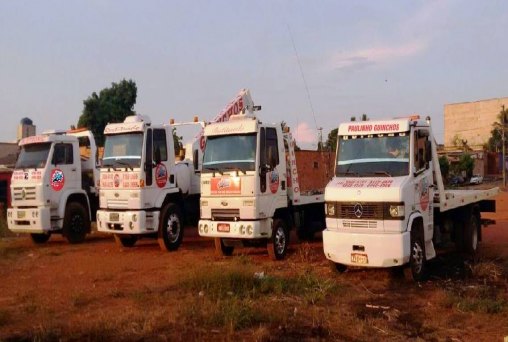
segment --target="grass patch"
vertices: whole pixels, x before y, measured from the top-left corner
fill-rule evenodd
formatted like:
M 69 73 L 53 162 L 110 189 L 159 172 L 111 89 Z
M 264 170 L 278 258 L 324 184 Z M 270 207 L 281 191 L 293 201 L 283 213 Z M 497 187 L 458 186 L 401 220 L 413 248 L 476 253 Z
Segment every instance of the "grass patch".
M 507 307 L 507 302 L 499 294 L 497 288 L 487 285 L 471 285 L 467 286 L 457 287 L 446 290 L 447 294 L 444 303 L 445 307 L 452 307 L 458 310 L 466 312 L 480 313 L 497 314 L 505 312 Z
M 186 324 L 199 328 L 221 328 L 233 332 L 239 329 L 251 328 L 266 323 L 278 326 L 284 323 L 287 318 L 292 316 L 296 306 L 305 305 L 316 305 L 324 302 L 326 298 L 337 291 L 338 287 L 332 280 L 319 277 L 311 270 L 307 269 L 294 275 L 283 277 L 267 275 L 262 272 L 255 273 L 254 265 L 246 264 L 233 264 L 225 268 L 217 266 L 193 270 L 190 275 L 179 284 L 179 288 L 188 294 L 188 300 L 183 302 L 180 312 L 180 319 Z
M 307 269 L 293 276 L 282 277 L 267 275 L 263 272 L 259 273 L 255 272 L 253 267 L 246 266 L 234 265 L 227 269 L 216 266 L 202 270 L 194 270 L 188 279 L 182 280 L 181 287 L 196 294 L 201 293 L 208 297 L 215 299 L 221 299 L 228 298 L 232 296 L 242 299 L 254 299 L 265 296 L 295 295 L 306 299 L 310 304 L 315 304 L 324 299 L 328 295 L 333 293 L 338 289 L 338 285 L 329 279 L 319 277 L 311 270 Z

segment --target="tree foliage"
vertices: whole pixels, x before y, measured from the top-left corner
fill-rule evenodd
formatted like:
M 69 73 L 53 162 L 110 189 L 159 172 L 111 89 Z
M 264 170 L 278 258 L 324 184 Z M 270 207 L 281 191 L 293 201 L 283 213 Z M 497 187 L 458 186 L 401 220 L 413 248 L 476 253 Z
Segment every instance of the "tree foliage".
M 447 157 L 445 156 L 440 156 L 439 159 L 440 170 L 444 181 L 445 181 L 448 179 L 450 168 L 450 164 Z
M 330 151 L 334 151 L 336 150 L 337 142 L 338 128 L 333 128 L 329 133 L 327 139 L 325 143 L 325 149 Z
M 470 178 L 473 174 L 475 163 L 475 161 L 470 154 L 466 153 L 465 153 L 460 156 L 458 163 L 457 162 L 454 166 L 454 170 L 453 170 L 455 174 L 459 174 L 463 172 L 465 172 L 466 176 L 466 178 Z
M 178 136 L 175 127 L 173 127 L 172 130 L 173 140 L 174 146 L 175 156 L 178 156 L 179 155 L 179 151 L 183 149 L 182 138 L 182 136 Z
M 508 141 L 508 130 L 506 126 L 508 123 L 508 110 L 506 109 L 499 112 L 498 117 L 498 121 L 493 124 L 493 128 L 491 131 L 491 136 L 488 141 L 486 146 L 489 151 L 494 152 L 500 152 L 502 149 L 502 126 L 505 125 L 505 141 Z
M 137 94 L 137 87 L 135 81 L 125 79 L 117 83 L 112 83 L 111 87 L 102 89 L 98 95 L 95 91 L 85 100 L 83 101 L 84 107 L 77 126 L 80 128 L 85 127 L 91 130 L 99 146 L 103 146 L 104 142 L 104 137 L 103 133 L 105 126 L 109 123 L 113 123 L 122 122 L 127 116 L 135 114 L 133 109 L 136 102 Z

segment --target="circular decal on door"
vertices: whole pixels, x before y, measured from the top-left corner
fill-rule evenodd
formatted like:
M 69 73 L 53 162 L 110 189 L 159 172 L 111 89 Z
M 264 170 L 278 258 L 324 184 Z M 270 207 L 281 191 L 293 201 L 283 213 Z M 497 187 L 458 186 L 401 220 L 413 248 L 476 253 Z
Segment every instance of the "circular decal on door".
M 274 170 L 270 173 L 269 180 L 270 184 L 269 185 L 271 192 L 275 194 L 277 192 L 279 185 L 279 175 L 277 171 L 278 170 Z
M 161 188 L 165 186 L 167 182 L 167 170 L 164 164 L 158 164 L 155 171 L 156 182 L 157 186 Z
M 54 169 L 51 171 L 50 178 L 50 184 L 52 189 L 56 191 L 60 191 L 64 186 L 65 180 L 63 171 L 59 169 Z
M 428 182 L 426 178 L 424 178 L 421 183 L 420 185 L 421 189 L 420 198 L 420 203 L 422 210 L 426 210 L 429 204 L 430 196 L 429 187 Z

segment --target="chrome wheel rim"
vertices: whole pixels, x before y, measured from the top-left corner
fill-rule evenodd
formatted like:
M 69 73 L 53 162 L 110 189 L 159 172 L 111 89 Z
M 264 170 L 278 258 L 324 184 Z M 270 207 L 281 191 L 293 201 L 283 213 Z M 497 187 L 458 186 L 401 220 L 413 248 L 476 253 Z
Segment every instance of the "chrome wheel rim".
M 413 244 L 412 253 L 414 271 L 418 274 L 421 273 L 423 266 L 424 255 L 423 254 L 423 250 L 418 241 Z
M 177 241 L 180 233 L 180 222 L 177 214 L 173 213 L 169 216 L 167 224 L 167 235 L 170 242 L 173 243 Z
M 277 254 L 281 255 L 284 252 L 286 244 L 286 238 L 285 236 L 283 227 L 278 227 L 278 228 L 275 235 L 275 247 Z

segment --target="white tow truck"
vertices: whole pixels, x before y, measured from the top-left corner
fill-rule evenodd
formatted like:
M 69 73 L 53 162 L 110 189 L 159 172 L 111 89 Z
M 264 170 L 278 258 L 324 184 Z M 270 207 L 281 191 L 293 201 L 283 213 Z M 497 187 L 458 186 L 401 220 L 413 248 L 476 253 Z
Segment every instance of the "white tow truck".
M 171 124 L 153 125 L 147 116 L 135 115 L 126 118 L 123 123 L 113 123 L 106 126 L 104 132 L 106 138 L 102 163 L 100 170 L 100 192 L 99 201 L 101 209 L 97 211 L 97 231 L 114 234 L 117 243 L 124 247 L 133 247 L 140 236 L 152 236 L 158 238 L 161 249 L 169 251 L 178 249 L 183 237 L 184 217 L 191 217 L 190 213 L 197 215 L 199 208 L 199 180 L 193 182 L 193 178 L 199 178 L 198 162 L 176 161 L 173 136 Z
M 156 236 L 162 250 L 172 251 L 178 249 L 183 238 L 184 222 L 196 225 L 199 217 L 200 176 L 202 163 L 202 152 L 206 141 L 201 131 L 191 143 L 186 145 L 185 158 L 178 161 L 175 155 L 172 130 L 181 125 L 197 124 L 205 126 L 195 118 L 193 122 L 177 124 L 171 120 L 169 125 L 153 125 L 148 117 L 139 115 L 127 117 L 122 123 L 107 124 L 104 132 L 106 139 L 103 161 L 100 171 L 100 209 L 97 213 L 97 231 L 114 234 L 115 240 L 122 247 L 133 247 L 140 236 Z M 245 95 L 243 91 L 212 121 L 227 121 L 232 114 L 238 111 Z
M 299 175 L 296 165 L 294 141 L 290 132 L 283 132 L 281 124 L 271 124 L 260 122 L 253 113 L 261 108 L 254 105 L 249 95 L 244 100 L 240 112 L 230 117 L 228 122 L 215 123 L 207 125 L 204 130 L 206 145 L 204 151 L 201 181 L 200 219 L 198 229 L 200 236 L 214 238 L 217 255 L 230 256 L 237 245 L 255 245 L 266 244 L 271 259 L 284 259 L 289 243 L 289 229 L 294 226 L 301 230 L 308 229 L 324 228 L 323 191 L 302 191 L 299 186 Z
M 481 212 L 495 212 L 495 201 L 490 199 L 498 193 L 498 187 L 487 190 L 445 190 L 438 161 L 438 156 L 429 118 L 423 120 L 417 115 L 406 118 L 380 121 L 350 122 L 339 125 L 335 176 L 326 187 L 325 193 L 326 229 L 323 233 L 324 254 L 341 273 L 348 266 L 371 267 L 398 267 L 409 263 L 413 279 L 417 281 L 426 278 L 426 262 L 436 256 L 435 248 L 454 246 L 469 256 L 476 254 L 481 236 Z
M 81 243 L 91 228 L 91 221 L 95 220 L 95 213 L 98 202 L 98 192 L 96 186 L 98 178 L 97 159 L 97 150 L 93 135 L 90 131 L 79 129 L 71 131 L 54 131 L 22 139 L 19 143 L 21 150 L 12 177 L 11 186 L 12 204 L 13 208 L 8 209 L 7 216 L 8 228 L 14 233 L 30 233 L 33 242 L 38 244 L 46 242 L 53 233 L 62 233 L 70 243 Z

